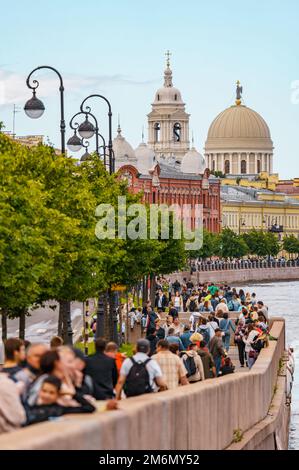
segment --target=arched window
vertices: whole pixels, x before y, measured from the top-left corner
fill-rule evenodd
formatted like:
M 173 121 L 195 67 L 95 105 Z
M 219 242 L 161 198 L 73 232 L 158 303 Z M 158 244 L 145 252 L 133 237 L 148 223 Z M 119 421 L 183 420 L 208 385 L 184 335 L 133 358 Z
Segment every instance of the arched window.
M 247 172 L 247 165 L 246 160 L 242 160 L 241 163 L 241 174 L 246 174 Z
M 160 101 L 160 95 L 158 93 L 157 98 L 157 100 Z
M 160 140 L 160 131 L 161 127 L 160 126 L 160 122 L 159 124 L 158 122 L 154 124 L 154 138 L 155 142 L 159 142 Z
M 225 162 L 225 174 L 229 174 L 230 172 L 230 162 L 231 161 L 227 160 Z
M 257 160 L 257 173 L 260 173 L 261 171 L 261 160 Z
M 179 123 L 175 123 L 173 127 L 173 138 L 175 142 L 180 142 L 181 140 L 181 124 Z

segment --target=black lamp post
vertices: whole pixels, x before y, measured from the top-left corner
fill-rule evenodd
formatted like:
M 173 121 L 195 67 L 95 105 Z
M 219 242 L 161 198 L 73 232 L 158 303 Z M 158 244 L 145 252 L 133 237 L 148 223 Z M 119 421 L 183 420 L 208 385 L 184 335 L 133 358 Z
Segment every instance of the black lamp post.
M 39 70 L 46 69 L 50 70 L 56 73 L 59 79 L 60 85 L 59 84 L 60 102 L 60 123 L 61 145 L 61 150 L 62 154 L 65 154 L 65 131 L 64 106 L 64 85 L 62 77 L 60 73 L 54 68 L 50 66 L 44 65 L 38 67 L 31 71 L 26 80 L 27 87 L 32 90 L 33 94 L 32 98 L 27 101 L 24 107 L 24 110 L 27 116 L 33 119 L 41 117 L 45 110 L 45 107 L 42 101 L 36 97 L 36 91 L 39 86 L 39 80 L 33 79 L 31 85 L 31 78 L 33 74 Z M 66 312 L 67 326 L 67 340 L 68 344 L 72 344 L 73 333 L 71 319 L 71 304 L 69 301 L 60 301 L 60 308 Z M 62 302 L 64 304 L 62 309 Z
M 115 162 L 112 143 L 112 110 L 111 105 L 108 99 L 102 95 L 98 94 L 92 94 L 85 98 L 82 103 L 80 107 L 81 112 L 90 114 L 91 109 L 90 107 L 86 105 L 84 110 L 84 106 L 87 101 L 88 100 L 92 98 L 97 98 L 103 101 L 107 104 L 108 108 L 108 144 L 107 149 L 108 147 L 109 165 L 109 170 L 110 174 L 114 173 L 115 169 Z M 106 152 L 104 152 L 105 156 Z
M 51 70 L 55 72 L 59 78 L 60 84 L 59 88 L 60 96 L 60 112 L 61 116 L 60 121 L 61 145 L 61 152 L 65 155 L 65 131 L 64 106 L 64 86 L 62 77 L 60 73 L 54 68 L 50 66 L 44 65 L 36 68 L 29 74 L 26 81 L 27 87 L 33 91 L 33 97 L 27 101 L 24 107 L 24 110 L 28 117 L 35 119 L 41 117 L 45 110 L 45 107 L 42 101 L 36 97 L 36 91 L 40 83 L 35 79 L 30 83 L 32 75 L 37 71 L 43 69 L 47 69 Z
M 109 171 L 111 175 L 115 170 L 115 162 L 114 153 L 112 145 L 112 111 L 110 102 L 104 96 L 97 94 L 92 94 L 83 100 L 80 107 L 80 112 L 74 115 L 70 122 L 70 127 L 74 130 L 74 134 L 68 141 L 68 146 L 71 151 L 79 151 L 82 147 L 83 139 L 91 139 L 95 134 L 96 142 L 96 153 L 100 158 L 100 148 L 103 148 L 104 164 L 106 169 L 106 149 L 108 149 L 109 163 Z M 112 332 L 113 340 L 118 342 L 117 323 L 117 307 L 118 301 L 116 291 L 108 291 L 110 292 L 101 293 L 99 296 L 97 308 L 97 327 L 96 336 L 101 337 L 105 335 L 105 312 L 109 303 L 111 312 L 110 313 L 113 324 Z M 104 138 L 99 132 L 98 120 L 91 111 L 91 108 L 85 103 L 92 98 L 97 98 L 105 102 L 108 107 L 108 146 L 106 146 L 106 142 Z M 85 121 L 79 125 L 79 124 L 73 120 L 80 114 L 85 114 Z M 89 157 L 85 154 L 81 157 L 81 161 L 86 161 Z M 99 136 L 101 138 L 103 146 L 99 146 Z M 93 118 L 94 124 L 89 121 L 89 117 Z M 82 137 L 82 141 L 78 135 L 78 134 Z

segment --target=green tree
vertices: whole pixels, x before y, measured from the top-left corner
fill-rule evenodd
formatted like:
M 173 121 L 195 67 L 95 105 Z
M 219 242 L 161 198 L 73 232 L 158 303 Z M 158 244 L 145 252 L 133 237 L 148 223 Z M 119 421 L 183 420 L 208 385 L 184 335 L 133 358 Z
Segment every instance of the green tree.
M 248 246 L 250 254 L 262 257 L 272 255 L 270 256 L 275 256 L 279 253 L 280 249 L 280 245 L 276 235 L 270 232 L 264 232 L 261 230 L 252 230 L 247 233 L 243 234 L 243 238 Z
M 293 235 L 288 235 L 290 236 L 286 236 L 283 241 L 283 249 L 290 254 L 298 254 L 299 252 L 299 240 Z
M 191 259 L 200 258 L 204 259 L 209 258 L 213 256 L 219 256 L 221 253 L 221 235 L 218 233 L 214 233 L 207 230 L 203 228 L 203 242 L 202 247 L 198 250 L 190 251 L 188 254 Z
M 221 256 L 225 258 L 234 258 L 232 257 L 240 258 L 244 256 L 248 253 L 248 247 L 244 239 L 229 228 L 222 229 L 221 238 Z

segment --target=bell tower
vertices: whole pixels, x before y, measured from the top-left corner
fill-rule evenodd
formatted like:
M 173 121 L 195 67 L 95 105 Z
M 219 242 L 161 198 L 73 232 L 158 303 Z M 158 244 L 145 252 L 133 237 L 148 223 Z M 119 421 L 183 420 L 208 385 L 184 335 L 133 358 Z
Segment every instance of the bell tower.
M 190 115 L 185 112 L 185 104 L 182 100 L 181 94 L 179 90 L 173 86 L 172 75 L 172 71 L 170 67 L 170 52 L 165 53 L 167 58 L 166 64 L 166 68 L 164 72 L 164 85 L 156 93 L 154 102 L 152 104 L 152 110 L 148 115 L 148 146 L 153 149 L 158 159 L 161 157 L 166 157 L 174 156 L 178 160 L 182 160 L 183 156 L 187 153 L 190 148 L 189 135 L 189 119 Z

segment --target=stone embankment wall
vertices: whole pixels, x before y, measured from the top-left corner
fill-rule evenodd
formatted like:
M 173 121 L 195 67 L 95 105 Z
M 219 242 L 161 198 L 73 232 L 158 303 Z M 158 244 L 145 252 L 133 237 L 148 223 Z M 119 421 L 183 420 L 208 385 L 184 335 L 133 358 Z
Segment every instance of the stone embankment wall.
M 265 282 L 289 280 L 299 280 L 299 267 L 286 267 L 284 268 L 269 268 L 243 269 L 223 270 L 201 271 L 194 273 L 191 277 L 189 271 L 171 274 L 169 277 L 174 282 L 177 278 L 180 282 L 185 278 L 189 279 L 191 278 L 194 283 L 215 282 L 225 282 L 229 284 L 235 285 L 244 283 L 261 281 Z
M 278 430 L 280 447 L 287 448 L 287 426 L 289 409 L 285 405 L 284 391 L 285 381 L 283 377 L 277 378 L 285 348 L 285 325 L 283 319 L 275 318 L 270 334 L 279 339 L 270 342 L 270 346 L 262 351 L 254 366 L 250 372 L 237 373 L 217 379 L 207 380 L 201 383 L 180 387 L 176 390 L 132 398 L 120 402 L 120 409 L 116 411 L 97 413 L 91 415 L 69 416 L 57 421 L 40 424 L 0 436 L 0 449 L 72 449 L 119 450 L 150 449 L 169 450 L 192 449 L 196 450 L 229 448 L 233 444 L 234 436 L 244 436 L 238 444 L 241 449 L 243 440 L 245 448 L 263 448 L 274 449 L 277 441 L 275 434 Z M 270 424 L 264 423 L 269 417 L 269 413 L 278 415 Z M 255 426 L 262 426 L 263 431 L 255 431 Z M 248 441 L 248 433 L 253 432 L 252 437 Z

